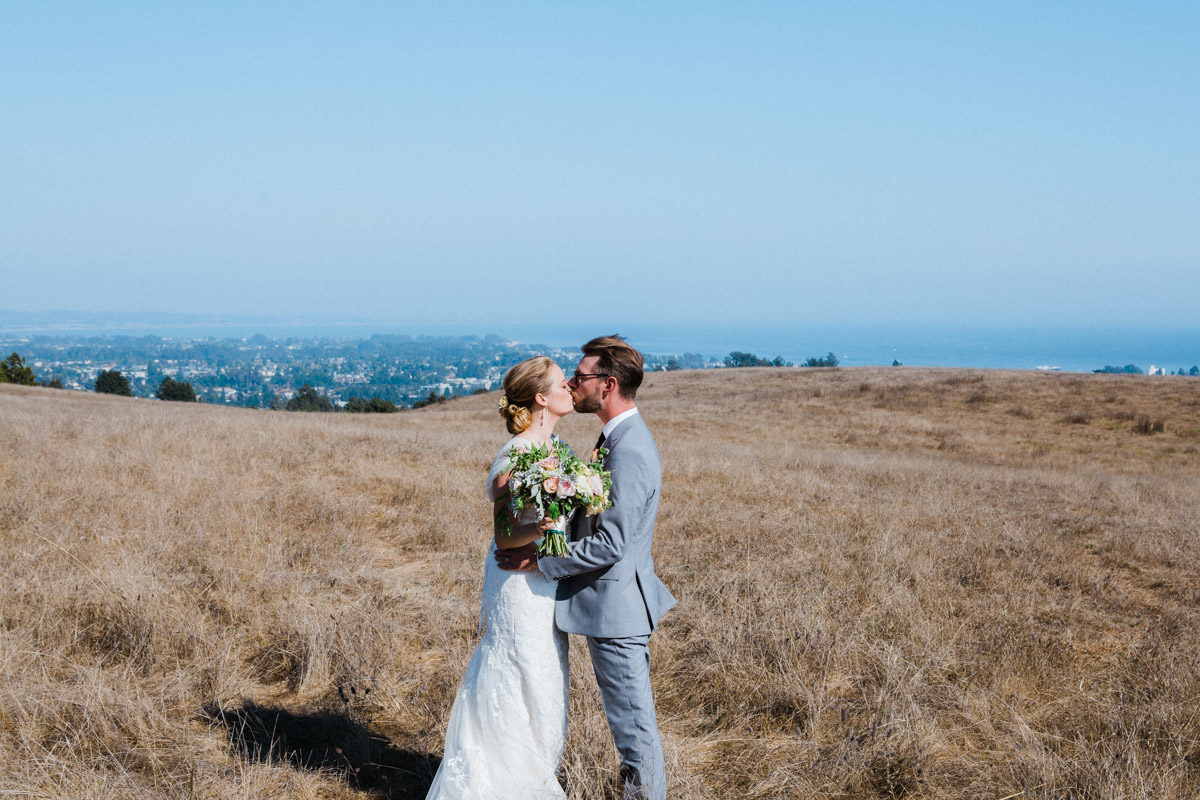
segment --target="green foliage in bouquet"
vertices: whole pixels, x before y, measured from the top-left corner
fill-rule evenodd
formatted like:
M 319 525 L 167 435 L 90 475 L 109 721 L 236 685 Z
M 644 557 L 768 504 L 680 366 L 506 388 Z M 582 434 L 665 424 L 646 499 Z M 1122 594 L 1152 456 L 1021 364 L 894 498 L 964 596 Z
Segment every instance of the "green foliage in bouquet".
M 608 451 L 597 451 L 596 462 L 587 462 L 575 455 L 563 441 L 555 439 L 548 443 L 513 452 L 509 484 L 509 501 L 507 509 L 501 509 L 497 516 L 497 524 L 506 535 L 512 531 L 512 518 L 520 519 L 528 510 L 535 510 L 539 519 L 550 518 L 564 525 L 567 517 L 580 507 L 588 514 L 597 514 L 611 506 L 611 473 L 603 469 L 601 462 Z M 537 554 L 544 556 L 561 556 L 567 553 L 565 532 L 557 527 L 543 535 Z

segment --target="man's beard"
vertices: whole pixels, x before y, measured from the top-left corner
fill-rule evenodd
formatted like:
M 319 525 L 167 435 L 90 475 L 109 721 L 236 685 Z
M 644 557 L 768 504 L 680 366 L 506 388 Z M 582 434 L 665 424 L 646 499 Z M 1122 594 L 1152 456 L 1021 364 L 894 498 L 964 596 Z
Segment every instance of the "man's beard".
M 594 413 L 600 410 L 601 404 L 599 399 L 593 396 L 584 396 L 579 398 L 572 397 L 575 411 L 581 413 Z

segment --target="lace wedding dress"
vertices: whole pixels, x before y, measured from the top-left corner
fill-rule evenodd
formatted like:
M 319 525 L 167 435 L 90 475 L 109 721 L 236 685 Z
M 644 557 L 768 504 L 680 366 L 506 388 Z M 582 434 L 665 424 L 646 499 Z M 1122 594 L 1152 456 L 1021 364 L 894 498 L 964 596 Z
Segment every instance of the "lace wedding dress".
M 486 558 L 481 611 L 482 636 L 470 660 L 452 706 L 446 734 L 444 755 L 426 800 L 561 800 L 566 797 L 556 777 L 567 733 L 568 652 L 566 635 L 554 627 L 555 582 L 536 572 L 508 572 L 500 569 L 490 551 Z M 494 478 L 510 468 L 509 452 L 514 446 L 527 447 L 529 442 L 518 437 L 509 441 L 495 459 L 488 481 L 488 500 L 493 500 Z

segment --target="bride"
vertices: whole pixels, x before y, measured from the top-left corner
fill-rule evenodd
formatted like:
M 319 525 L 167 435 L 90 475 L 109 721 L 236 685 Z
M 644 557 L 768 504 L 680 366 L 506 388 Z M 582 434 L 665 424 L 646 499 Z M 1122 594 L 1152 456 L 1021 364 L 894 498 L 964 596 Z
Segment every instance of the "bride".
M 529 800 L 566 797 L 556 777 L 567 733 L 567 638 L 554 624 L 556 583 L 537 572 L 514 572 L 501 570 L 490 552 L 486 558 L 480 622 L 485 631 L 471 658 L 455 698 L 447 728 L 443 758 L 426 800 L 507 800 Z M 511 451 L 548 443 L 557 421 L 573 410 L 572 398 L 563 372 L 549 357 L 537 356 L 518 363 L 505 374 L 500 412 L 512 437 L 495 458 L 487 484 L 487 496 L 495 505 L 495 511 L 508 513 L 506 488 L 511 467 Z M 494 548 L 521 547 L 538 539 L 551 521 L 522 518 L 514 519 L 510 536 L 495 528 Z

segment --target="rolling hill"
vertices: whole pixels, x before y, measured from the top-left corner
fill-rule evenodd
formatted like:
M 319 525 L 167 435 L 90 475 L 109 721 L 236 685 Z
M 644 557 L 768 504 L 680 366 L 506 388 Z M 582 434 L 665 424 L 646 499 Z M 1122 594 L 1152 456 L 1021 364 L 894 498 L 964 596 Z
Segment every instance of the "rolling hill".
M 653 673 L 673 798 L 1195 798 L 1200 790 L 1200 379 L 898 368 L 752 369 L 649 374 L 638 403 L 660 446 L 665 479 L 655 550 L 659 574 L 680 600 L 652 641 Z M 302 414 L 162 402 L 4 385 L 0 387 L 0 558 L 6 566 L 0 596 L 0 793 L 32 797 L 421 798 L 436 765 L 452 695 L 475 641 L 481 570 L 491 529 L 482 483 L 495 451 L 506 439 L 492 393 L 398 414 Z M 616 764 L 584 648 L 572 642 L 571 730 L 562 776 L 572 799 L 608 797 Z M 594 418 L 568 417 L 558 431 L 576 446 L 589 446 L 599 427 Z

